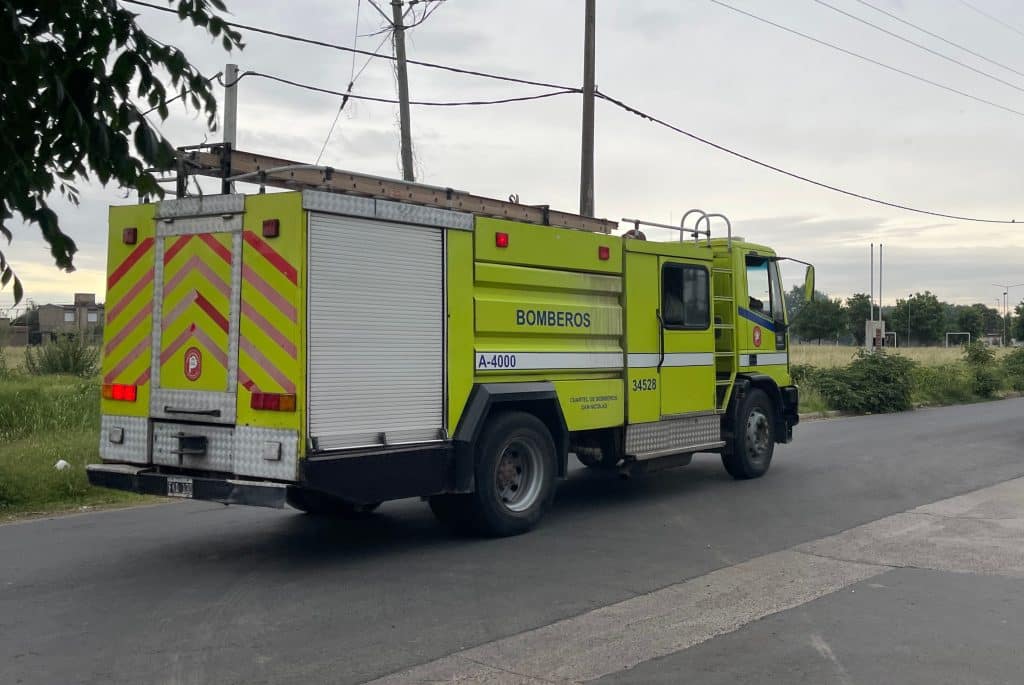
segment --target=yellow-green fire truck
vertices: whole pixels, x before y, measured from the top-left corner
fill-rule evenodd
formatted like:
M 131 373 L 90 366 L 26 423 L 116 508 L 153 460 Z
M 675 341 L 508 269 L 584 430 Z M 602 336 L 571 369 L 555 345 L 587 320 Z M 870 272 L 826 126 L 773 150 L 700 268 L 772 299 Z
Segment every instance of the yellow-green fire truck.
M 100 457 L 87 471 L 92 484 L 150 494 L 346 515 L 364 512 L 387 500 L 423 496 L 441 521 L 495 535 L 517 534 L 535 525 L 549 505 L 574 453 L 587 466 L 630 474 L 687 464 L 696 452 L 717 452 L 733 478 L 756 478 L 768 471 L 775 444 L 789 442 L 798 419 L 798 391 L 789 374 L 788 326 L 777 256 L 771 248 L 709 230 L 724 217 L 696 212 L 692 228 L 675 227 L 680 238 L 660 243 L 643 237 L 652 224 L 630 219 L 626 235 L 613 235 L 619 224 L 427 186 L 343 172 L 210 146 L 184 151 L 178 182 L 190 172 L 221 176 L 223 193 L 110 208 L 110 221 Z M 260 183 L 260 194 L 232 194 L 234 183 Z M 292 188 L 290 192 L 262 193 L 266 185 Z M 808 266 L 807 293 L 813 292 L 813 268 Z

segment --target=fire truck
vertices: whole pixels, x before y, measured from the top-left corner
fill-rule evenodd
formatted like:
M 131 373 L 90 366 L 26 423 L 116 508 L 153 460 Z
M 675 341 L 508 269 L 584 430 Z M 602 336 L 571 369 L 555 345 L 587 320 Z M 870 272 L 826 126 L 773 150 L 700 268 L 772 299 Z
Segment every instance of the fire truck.
M 628 218 L 618 223 L 436 187 L 290 162 L 213 145 L 181 150 L 177 198 L 110 208 L 106 318 L 102 368 L 101 463 L 87 467 L 93 485 L 162 496 L 274 507 L 341 516 L 361 515 L 388 500 L 420 496 L 443 523 L 497 536 L 521 533 L 538 523 L 570 468 L 570 454 L 590 468 L 634 475 L 688 464 L 695 453 L 718 453 L 727 472 L 738 480 L 765 475 L 777 444 L 791 441 L 798 418 L 798 389 L 791 380 L 788 327 L 778 256 L 771 248 L 734 236 L 725 216 L 693 210 L 675 227 Z M 185 196 L 188 177 L 197 173 L 220 178 L 222 194 Z M 233 193 L 241 182 L 259 185 L 258 194 Z M 672 240 L 648 240 L 645 234 L 668 228 Z M 806 266 L 805 293 L 813 293 L 814 267 Z

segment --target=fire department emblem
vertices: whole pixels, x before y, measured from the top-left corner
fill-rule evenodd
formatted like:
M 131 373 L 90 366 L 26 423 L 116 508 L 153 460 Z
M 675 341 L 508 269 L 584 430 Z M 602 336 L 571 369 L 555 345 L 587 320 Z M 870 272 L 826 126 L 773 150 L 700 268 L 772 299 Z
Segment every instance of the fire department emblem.
M 185 352 L 184 359 L 184 375 L 190 381 L 194 381 L 198 380 L 202 372 L 202 355 L 200 350 L 196 347 L 191 347 Z
M 752 333 L 753 345 L 756 347 L 760 347 L 762 343 L 762 330 L 759 326 L 755 326 Z

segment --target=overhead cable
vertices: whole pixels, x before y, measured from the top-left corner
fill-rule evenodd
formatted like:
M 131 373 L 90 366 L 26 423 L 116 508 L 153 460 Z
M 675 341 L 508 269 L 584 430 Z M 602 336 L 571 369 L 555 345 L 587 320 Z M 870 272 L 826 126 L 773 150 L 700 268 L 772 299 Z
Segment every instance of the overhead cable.
M 823 0 L 812 0 L 817 4 L 901 41 L 970 71 L 1024 93 L 1024 88 L 968 64 L 894 32 L 867 20 L 850 13 Z
M 971 3 L 964 0 L 960 0 L 961 3 L 970 9 L 996 23 L 1024 37 L 1024 31 L 1017 27 L 983 10 Z
M 796 180 L 851 197 L 892 208 L 932 216 L 954 220 L 995 224 L 1016 224 L 1014 219 L 1007 220 L 957 215 L 924 209 L 881 199 L 849 190 L 790 171 L 742 153 L 683 129 L 653 115 L 647 113 L 600 91 L 596 91 L 595 96 L 643 119 L 647 120 L 720 151 L 761 167 L 774 171 Z
M 1024 77 L 1024 72 L 1018 70 L 1008 65 L 990 58 L 972 49 L 944 37 L 920 26 L 915 23 L 902 18 L 894 13 L 864 0 L 854 0 L 862 5 L 887 16 L 896 21 L 913 28 L 927 35 L 974 56 L 984 61 Z
M 736 7 L 720 0 L 709 0 L 710 2 L 763 23 L 813 42 L 875 65 L 885 69 L 975 101 L 1018 116 L 1024 117 L 1024 112 L 946 85 L 880 61 L 802 32 Z
M 407 63 L 416 66 L 500 81 L 530 85 L 558 90 L 572 90 L 570 86 L 503 75 L 412 59 L 406 59 Z M 272 36 L 296 42 L 303 43 L 345 52 L 354 53 L 370 57 L 396 61 L 396 57 L 392 55 L 372 53 L 368 51 L 263 28 L 234 22 L 224 21 L 230 27 Z M 177 16 L 177 10 L 141 0 L 119 0 L 123 2 L 145 7 Z

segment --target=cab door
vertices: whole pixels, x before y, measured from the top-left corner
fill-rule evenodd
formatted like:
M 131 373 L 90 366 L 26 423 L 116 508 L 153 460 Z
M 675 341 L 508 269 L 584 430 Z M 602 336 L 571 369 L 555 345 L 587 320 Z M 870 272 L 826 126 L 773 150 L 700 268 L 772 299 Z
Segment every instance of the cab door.
M 713 410 L 715 406 L 714 334 L 711 318 L 710 263 L 661 257 L 659 261 L 661 294 L 660 322 L 663 348 L 660 371 L 660 400 L 662 417 Z
M 785 307 L 777 262 L 773 258 L 752 254 L 745 255 L 746 302 L 739 302 L 740 326 L 740 346 L 739 365 L 741 369 L 759 369 L 772 372 L 771 367 L 785 367 L 788 363 L 788 342 Z

